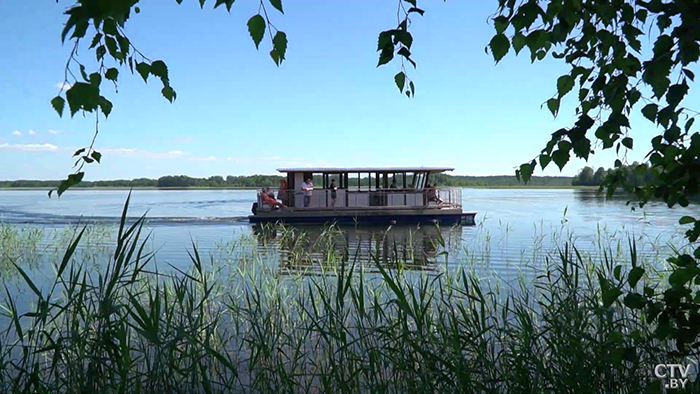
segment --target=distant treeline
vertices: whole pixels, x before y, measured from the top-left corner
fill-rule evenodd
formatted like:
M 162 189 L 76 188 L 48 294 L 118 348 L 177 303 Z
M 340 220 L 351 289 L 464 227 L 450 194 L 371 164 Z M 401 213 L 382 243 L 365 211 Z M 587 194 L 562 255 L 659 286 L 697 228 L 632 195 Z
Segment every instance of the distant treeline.
M 126 187 L 187 188 L 193 187 L 214 188 L 256 188 L 265 186 L 278 187 L 281 175 L 228 176 L 225 178 L 221 176 L 214 176 L 206 178 L 195 178 L 181 175 L 179 176 L 164 176 L 157 179 L 142 178 L 129 180 L 84 181 L 74 187 L 82 188 L 105 187 Z M 428 182 L 442 186 L 485 187 L 531 186 L 565 187 L 574 184 L 574 177 L 532 177 L 530 182 L 526 185 L 518 181 L 515 176 L 456 176 L 444 174 L 432 174 Z M 56 188 L 61 181 L 43 180 L 15 180 L 13 181 L 0 181 L 0 188 Z M 349 186 L 356 186 L 358 182 L 357 178 L 349 177 Z M 317 185 L 322 185 L 321 177 L 314 177 L 313 182 Z M 366 177 L 361 179 L 362 185 L 370 183 Z
M 438 186 L 452 186 L 475 187 L 496 187 L 519 186 L 533 186 L 566 187 L 572 185 L 572 177 L 556 176 L 533 176 L 527 184 L 518 181 L 515 176 L 507 176 L 503 175 L 495 176 L 456 176 L 445 174 L 431 174 L 429 180 L 430 183 L 437 183 Z
M 588 166 L 586 166 L 574 177 L 571 183 L 572 186 L 600 186 L 602 182 L 608 174 L 612 174 L 616 171 L 613 169 L 605 169 L 601 166 L 596 170 Z M 623 165 L 620 169 L 629 184 L 636 186 L 644 186 L 648 182 L 652 180 L 653 176 L 648 167 L 640 167 L 639 163 L 635 162 L 630 165 Z

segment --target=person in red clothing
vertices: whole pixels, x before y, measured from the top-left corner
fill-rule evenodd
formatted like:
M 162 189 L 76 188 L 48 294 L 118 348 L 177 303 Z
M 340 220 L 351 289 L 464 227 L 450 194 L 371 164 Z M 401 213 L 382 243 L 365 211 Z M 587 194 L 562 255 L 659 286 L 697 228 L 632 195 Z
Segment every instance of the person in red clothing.
M 265 187 L 266 188 L 263 188 L 260 194 L 263 201 L 265 203 L 274 209 L 280 207 L 285 208 L 287 207 L 283 204 L 274 199 L 270 194 L 274 195 L 269 188 Z

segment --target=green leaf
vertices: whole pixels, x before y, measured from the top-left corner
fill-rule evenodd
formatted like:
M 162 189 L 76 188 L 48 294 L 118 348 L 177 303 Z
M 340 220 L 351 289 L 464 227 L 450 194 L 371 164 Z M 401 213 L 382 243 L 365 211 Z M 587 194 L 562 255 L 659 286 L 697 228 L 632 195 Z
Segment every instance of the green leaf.
M 409 86 L 411 93 L 412 96 L 415 96 L 415 86 L 412 80 L 411 82 L 410 80 L 409 85 Z
M 379 60 L 377 67 L 378 67 L 387 63 L 393 59 L 394 55 L 394 48 L 393 44 L 389 43 L 390 44 L 386 46 L 381 50 Z
M 603 291 L 602 298 L 603 304 L 606 308 L 612 305 L 622 293 L 621 289 L 616 288 L 612 288 L 606 291 Z
M 162 81 L 164 86 L 168 86 L 169 82 L 168 70 L 166 64 L 160 60 L 156 60 L 151 63 L 150 68 L 150 73 L 155 76 L 160 78 Z
M 101 61 L 104 57 L 107 51 L 105 47 L 105 45 L 101 45 L 96 48 L 95 53 L 97 61 Z
M 684 216 L 679 220 L 679 224 L 683 225 L 688 224 L 694 223 L 695 221 L 696 220 L 692 217 L 688 216 Z
M 645 303 L 644 299 L 640 294 L 636 293 L 629 293 L 625 296 L 624 300 L 624 304 L 628 307 L 632 309 L 641 309 L 644 307 Z
M 526 38 L 520 32 L 516 32 L 512 39 L 512 45 L 515 51 L 516 55 L 517 55 L 526 44 Z
M 586 88 L 582 88 L 579 92 L 579 101 L 583 102 L 588 95 L 590 91 L 590 90 Z
M 547 106 L 552 114 L 552 115 L 556 117 L 560 104 L 560 100 L 557 98 L 552 98 L 547 101 Z
M 117 43 L 115 39 L 109 36 L 105 36 L 105 44 L 110 55 L 117 59 L 119 58 L 118 49 Z
M 284 13 L 281 0 L 269 0 L 271 5 L 283 14 L 285 14 Z
M 377 51 L 381 51 L 382 50 L 388 46 L 392 45 L 393 46 L 392 41 L 392 37 L 394 33 L 394 31 L 390 30 L 388 31 L 384 31 L 379 34 Z M 393 47 L 392 48 L 392 53 L 393 51 Z
M 497 33 L 498 34 L 502 34 L 507 28 L 509 24 L 509 20 L 506 16 L 502 15 L 500 15 L 494 19 L 494 26 Z
M 570 155 L 568 150 L 564 150 L 560 148 L 553 152 L 551 156 L 552 159 L 555 163 L 560 169 L 560 172 L 569 160 L 570 156 Z
M 279 56 L 279 62 L 275 62 L 279 65 L 285 58 L 287 46 L 288 41 L 285 33 L 279 30 L 275 35 L 273 39 L 273 46 L 275 50 Z
M 658 106 L 659 105 L 651 103 L 653 104 L 647 104 L 641 111 L 644 116 L 651 121 L 655 123 L 658 111 Z
M 95 161 L 91 158 L 87 156 L 83 156 L 82 158 L 85 162 L 89 164 Z
M 66 23 L 66 24 L 61 34 L 61 40 L 63 44 L 65 42 L 65 38 L 72 28 L 74 28 L 78 20 L 78 16 L 75 14 L 70 14 L 70 16 Z M 71 11 L 72 11 L 72 9 L 67 12 L 67 13 Z
M 507 37 L 503 34 L 496 34 L 491 40 L 489 44 L 494 60 L 498 63 L 508 52 L 510 48 L 510 42 Z
M 641 97 L 641 93 L 639 90 L 635 89 L 631 89 L 628 93 L 627 97 L 630 104 L 630 105 L 634 105 L 635 104 L 639 101 Z
M 643 23 L 646 22 L 647 17 L 648 13 L 647 10 L 643 9 L 639 9 L 636 13 L 635 15 L 637 19 Z
M 424 14 L 424 10 L 421 9 L 416 7 L 410 7 L 407 12 L 408 14 L 413 13 L 419 13 L 422 17 Z
M 79 173 L 68 175 L 66 180 L 61 181 L 57 189 L 57 193 L 59 197 L 68 189 L 73 186 L 81 182 L 84 176 L 84 172 L 77 172 Z
M 118 70 L 115 68 L 109 68 L 105 73 L 105 78 L 112 81 L 117 81 L 118 74 Z
M 85 66 L 81 64 L 80 64 L 79 68 L 81 76 L 85 82 L 89 82 L 89 78 L 85 70 Z
M 74 153 L 73 157 L 75 157 L 83 153 L 86 149 L 87 148 L 82 148 L 78 150 Z
M 59 117 L 62 117 L 63 110 L 65 105 L 65 101 L 62 97 L 58 96 L 56 96 L 51 100 L 51 104 L 52 106 L 59 115 Z
M 667 101 L 670 105 L 675 106 L 679 104 L 683 99 L 687 93 L 688 89 L 688 85 L 684 83 L 680 84 L 676 84 L 669 87 L 666 97 Z
M 686 68 L 683 68 L 682 70 L 685 75 L 692 81 L 694 81 L 695 74 L 690 70 Z
M 541 154 L 539 157 L 539 159 L 542 170 L 544 170 L 549 163 L 551 162 L 551 158 L 550 156 L 545 154 Z
M 632 150 L 633 148 L 633 139 L 630 137 L 625 137 L 621 142 L 626 148 Z
M 400 72 L 395 75 L 395 82 L 401 93 L 402 92 L 403 92 L 405 84 L 405 81 L 406 77 L 404 72 Z
M 519 171 L 517 175 L 519 175 L 519 178 L 522 178 L 523 182 L 526 183 L 530 180 L 536 164 L 537 163 L 533 160 L 532 162 L 523 164 L 519 167 Z
M 674 272 L 669 276 L 668 281 L 673 287 L 682 286 L 691 281 L 695 276 L 694 271 L 688 268 L 678 268 L 672 271 Z
M 117 35 L 118 33 L 115 21 L 111 18 L 108 18 L 104 20 L 102 28 L 105 34 L 112 35 Z
M 176 94 L 174 90 L 169 86 L 167 86 L 162 89 L 162 94 L 168 101 L 172 103 L 176 98 Z
M 101 83 L 102 78 L 100 74 L 96 72 L 91 74 L 90 73 L 89 80 L 91 85 L 98 88 Z
M 105 116 L 106 117 L 108 117 L 113 107 L 113 104 L 103 96 L 99 96 L 99 105 L 101 109 Z
M 142 77 L 145 83 L 146 82 L 150 73 L 151 68 L 150 64 L 137 62 L 135 67 L 137 71 Z
M 273 48 L 270 52 L 270 55 L 274 62 L 279 66 L 281 62 L 280 56 L 276 49 Z
M 97 161 L 99 164 L 102 156 L 101 153 L 97 151 L 93 151 L 91 154 L 91 157 L 96 161 Z
M 559 77 L 557 81 L 557 90 L 560 98 L 566 95 L 573 88 L 575 83 L 574 78 L 569 75 L 564 75 Z
M 89 26 L 89 25 L 88 21 L 84 20 L 83 21 L 79 21 L 76 25 L 75 29 L 71 38 L 83 38 Z
M 643 275 L 645 271 L 643 268 L 639 267 L 635 267 L 631 269 L 628 275 L 628 282 L 631 287 L 634 288 L 639 281 Z
M 264 18 L 258 14 L 249 19 L 247 24 L 250 35 L 254 42 L 257 50 L 264 36 L 266 25 Z
M 99 94 L 99 88 L 87 83 L 77 82 L 66 92 L 66 97 L 72 116 L 80 110 L 84 110 L 90 112 L 98 108 Z
M 398 30 L 395 35 L 394 38 L 394 43 L 395 45 L 399 43 L 400 42 L 401 43 L 408 48 L 412 47 L 413 39 L 412 35 L 408 31 L 404 30 Z
M 621 278 L 621 272 L 622 266 L 618 265 L 614 268 L 613 272 L 613 276 L 614 274 L 615 279 L 620 280 Z
M 102 37 L 102 34 L 97 32 L 93 38 L 93 39 L 89 48 L 90 49 L 98 45 Z
M 236 0 L 217 0 L 214 7 L 215 8 L 223 4 L 225 4 L 228 12 L 230 12 L 232 6 L 235 1 Z

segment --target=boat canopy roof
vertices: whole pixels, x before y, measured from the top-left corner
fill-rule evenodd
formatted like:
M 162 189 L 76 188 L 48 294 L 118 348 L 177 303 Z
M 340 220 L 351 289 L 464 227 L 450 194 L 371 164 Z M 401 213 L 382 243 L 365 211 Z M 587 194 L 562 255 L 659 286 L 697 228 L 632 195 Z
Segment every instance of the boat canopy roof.
M 422 172 L 437 173 L 454 170 L 454 168 L 438 167 L 356 167 L 342 168 L 320 167 L 314 168 L 283 168 L 277 169 L 278 172 L 285 173 L 297 173 L 301 172 L 312 173 L 391 173 L 416 172 Z

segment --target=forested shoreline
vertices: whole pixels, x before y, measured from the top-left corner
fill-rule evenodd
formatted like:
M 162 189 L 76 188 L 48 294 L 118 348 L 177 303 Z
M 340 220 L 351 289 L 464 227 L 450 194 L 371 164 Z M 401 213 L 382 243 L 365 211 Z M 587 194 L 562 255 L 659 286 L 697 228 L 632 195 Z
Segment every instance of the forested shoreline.
M 226 176 L 228 177 L 214 176 L 206 178 L 197 178 L 182 175 L 178 176 L 164 176 L 157 179 L 141 178 L 130 180 L 115 180 L 83 181 L 73 187 L 79 188 L 216 188 L 242 188 L 277 187 L 282 176 L 274 175 Z M 430 178 L 431 183 L 435 183 L 439 186 L 486 187 L 512 187 L 516 186 L 529 187 L 567 187 L 572 186 L 573 177 L 554 177 L 550 176 L 538 177 L 533 177 L 527 185 L 517 180 L 515 176 L 458 176 L 443 174 L 433 174 Z M 9 180 L 0 182 L 0 188 L 57 188 L 61 180 Z M 349 178 L 350 185 L 357 185 L 357 178 Z M 368 183 L 367 177 L 360 180 L 364 185 Z M 320 177 L 314 183 L 321 185 Z
M 146 178 L 91 181 L 83 181 L 74 187 L 83 188 L 244 188 L 277 187 L 279 180 L 284 178 L 280 175 L 273 175 L 221 176 L 213 176 L 206 178 L 198 178 L 181 175 L 175 176 L 165 176 L 155 179 Z M 440 174 L 431 174 L 430 182 L 442 186 L 467 187 L 566 187 L 599 186 L 606 176 L 611 174 L 616 170 L 600 167 L 595 169 L 586 165 L 575 177 L 559 176 L 533 176 L 527 184 L 522 183 L 514 176 L 503 175 L 489 176 L 472 176 Z M 633 185 L 642 186 L 652 179 L 652 173 L 645 167 L 641 167 L 637 162 L 627 166 L 622 166 L 621 170 Z M 0 188 L 57 188 L 61 180 L 8 180 L 0 182 Z M 352 186 L 357 185 L 359 179 L 350 177 L 348 182 Z M 321 177 L 314 177 L 313 182 L 318 185 L 322 184 Z M 359 180 L 363 185 L 369 183 L 368 178 L 364 177 Z

